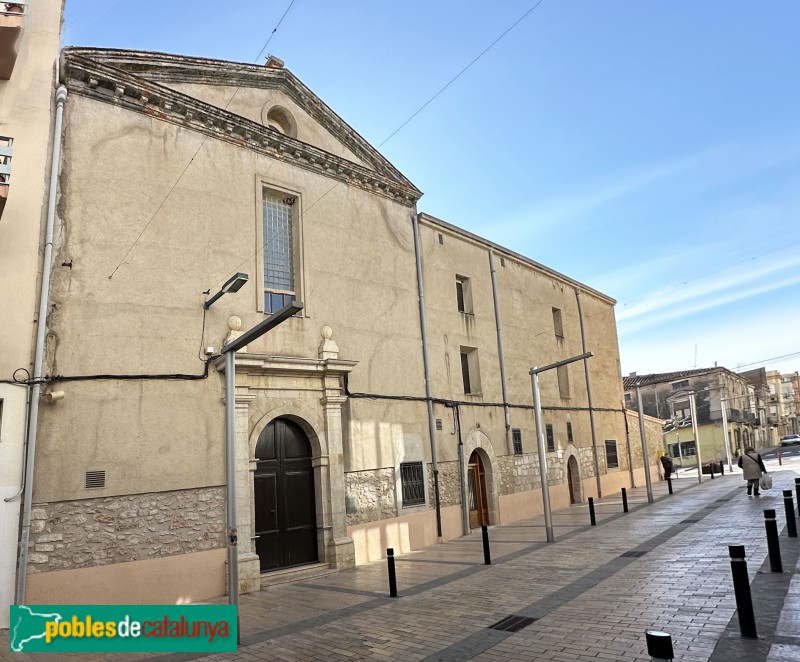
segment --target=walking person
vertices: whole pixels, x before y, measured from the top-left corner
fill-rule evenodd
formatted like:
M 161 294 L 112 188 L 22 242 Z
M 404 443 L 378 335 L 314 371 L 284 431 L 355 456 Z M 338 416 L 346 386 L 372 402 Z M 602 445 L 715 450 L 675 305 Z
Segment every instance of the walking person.
M 745 449 L 744 454 L 739 457 L 738 466 L 743 469 L 743 477 L 747 482 L 747 495 L 750 496 L 760 496 L 760 487 L 759 483 L 762 473 L 767 473 L 761 456 L 754 449 L 748 445 Z
M 664 480 L 668 480 L 672 474 L 673 468 L 673 462 L 671 456 L 668 454 L 663 454 L 660 459 L 663 468 L 664 476 Z

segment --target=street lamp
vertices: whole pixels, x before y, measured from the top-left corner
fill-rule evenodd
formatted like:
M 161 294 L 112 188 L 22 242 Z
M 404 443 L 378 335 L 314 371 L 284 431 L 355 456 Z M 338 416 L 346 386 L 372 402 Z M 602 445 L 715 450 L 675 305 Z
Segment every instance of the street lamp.
M 228 581 L 229 605 L 238 605 L 239 597 L 238 562 L 238 534 L 236 522 L 235 481 L 235 352 L 263 335 L 303 309 L 303 302 L 293 302 L 286 305 L 246 332 L 223 346 L 221 353 L 225 358 L 225 374 L 226 396 L 225 402 L 226 440 L 226 489 L 227 509 Z
M 547 475 L 546 451 L 541 416 L 541 408 L 538 378 L 538 374 L 577 361 L 592 357 L 592 351 L 580 355 L 541 367 L 532 367 L 530 371 L 534 404 L 534 414 L 537 433 L 537 444 L 539 459 L 539 467 L 547 542 L 555 542 L 554 536 Z
M 229 292 L 237 292 L 248 280 L 249 277 L 247 273 L 237 272 L 223 284 L 219 291 L 204 303 L 204 309 L 209 309 L 211 305 L 223 295 Z

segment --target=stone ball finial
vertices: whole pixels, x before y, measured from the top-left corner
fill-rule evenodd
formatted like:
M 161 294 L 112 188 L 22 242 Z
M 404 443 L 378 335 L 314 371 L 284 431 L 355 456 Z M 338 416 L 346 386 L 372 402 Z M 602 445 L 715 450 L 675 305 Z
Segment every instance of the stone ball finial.
M 239 331 L 242 325 L 242 321 L 240 317 L 236 316 L 229 317 L 227 322 L 228 326 L 231 331 Z
M 333 331 L 331 327 L 327 325 L 323 325 L 320 330 L 321 337 L 325 340 L 331 340 Z

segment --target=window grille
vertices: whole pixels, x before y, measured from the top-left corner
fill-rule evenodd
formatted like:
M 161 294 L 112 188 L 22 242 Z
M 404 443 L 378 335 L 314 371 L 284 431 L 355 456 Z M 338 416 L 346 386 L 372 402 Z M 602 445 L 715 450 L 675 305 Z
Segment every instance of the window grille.
M 514 454 L 520 455 L 523 453 L 522 446 L 521 429 L 512 429 L 512 435 Z
M 606 440 L 605 443 L 606 459 L 608 468 L 616 468 L 620 465 L 618 463 L 617 446 L 615 440 Z
M 552 424 L 546 424 L 546 432 L 547 452 L 555 452 L 555 445 L 553 428 Z
M 294 231 L 292 215 L 292 207 L 295 199 L 265 195 L 263 205 L 263 235 L 264 247 L 263 251 L 264 269 L 265 312 L 272 313 L 294 300 L 295 296 Z
M 425 504 L 424 478 L 422 462 L 410 462 L 408 463 L 401 463 L 400 467 L 402 491 L 403 507 Z

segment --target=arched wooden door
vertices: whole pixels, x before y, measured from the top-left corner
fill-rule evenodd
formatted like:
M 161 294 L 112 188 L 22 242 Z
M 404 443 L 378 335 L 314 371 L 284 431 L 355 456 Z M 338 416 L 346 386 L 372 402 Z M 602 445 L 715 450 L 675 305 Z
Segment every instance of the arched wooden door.
M 263 430 L 257 442 L 255 454 L 257 462 L 254 478 L 256 552 L 260 559 L 261 572 L 297 565 L 316 562 L 318 558 L 314 486 L 310 444 L 304 432 L 294 423 L 285 419 L 275 419 Z
M 579 472 L 577 462 L 574 456 L 571 455 L 567 463 L 567 480 L 569 492 L 570 504 L 580 503 L 582 500 Z
M 488 503 L 485 474 L 482 461 L 477 451 L 473 451 L 470 457 L 468 467 L 468 490 L 469 518 L 470 528 L 475 529 L 481 526 L 489 524 L 488 509 Z

